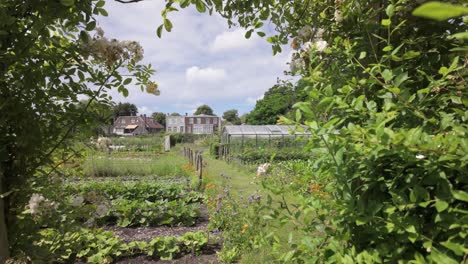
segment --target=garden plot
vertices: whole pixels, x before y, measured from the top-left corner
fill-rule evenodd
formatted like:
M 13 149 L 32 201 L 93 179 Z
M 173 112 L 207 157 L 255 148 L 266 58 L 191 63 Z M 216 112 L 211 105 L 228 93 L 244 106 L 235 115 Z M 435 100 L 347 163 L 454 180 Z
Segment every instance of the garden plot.
M 25 244 L 25 248 L 33 243 L 38 253 L 33 260 L 38 262 L 85 263 L 140 263 L 141 258 L 146 259 L 141 263 L 158 263 L 163 260 L 177 259 L 186 260 L 190 259 L 197 263 L 200 258 L 215 258 L 214 249 L 219 248 L 219 238 L 207 231 L 208 217 L 203 194 L 190 188 L 190 178 L 191 170 L 186 169 L 186 163 L 182 157 L 171 153 L 156 155 L 143 152 L 140 159 L 137 154 L 126 157 L 122 154 L 94 152 L 84 160 L 83 177 L 66 179 L 59 187 L 51 187 L 30 199 L 29 208 L 35 210 L 23 221 L 26 226 L 29 220 L 38 223 L 37 238 Z

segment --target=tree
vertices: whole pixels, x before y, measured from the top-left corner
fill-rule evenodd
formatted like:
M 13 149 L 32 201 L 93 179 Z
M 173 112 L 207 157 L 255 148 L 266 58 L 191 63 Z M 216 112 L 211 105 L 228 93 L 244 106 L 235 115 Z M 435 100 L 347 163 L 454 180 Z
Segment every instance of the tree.
M 232 110 L 228 110 L 223 113 L 223 119 L 229 122 L 234 125 L 240 125 L 241 123 L 241 121 L 238 115 L 238 111 L 235 109 L 230 109 Z
M 180 116 L 180 114 L 178 113 L 174 112 L 169 115 L 173 116 Z
M 161 112 L 155 112 L 153 113 L 152 114 L 152 118 L 157 122 L 161 124 L 161 125 L 165 127 L 166 125 L 166 114 L 165 114 Z
M 114 115 L 115 118 L 121 116 L 136 116 L 138 113 L 138 109 L 136 105 L 129 103 L 117 103 L 119 104 L 115 105 L 113 109 Z
M 258 100 L 253 110 L 247 115 L 246 120 L 246 124 L 257 125 L 271 125 L 276 124 L 278 119 L 280 115 L 285 115 L 292 109 L 292 105 L 296 102 L 295 93 L 292 84 L 286 82 L 274 86 L 267 91 L 262 99 Z
M 202 105 L 197 108 L 194 114 L 195 115 L 205 114 L 206 115 L 214 115 L 212 108 L 205 104 L 206 105 Z
M 0 107 L 3 113 L 0 118 L 0 188 L 0 263 L 4 263 L 9 254 L 9 244 L 19 245 L 27 241 L 31 244 L 30 237 L 26 237 L 21 228 L 14 228 L 18 218 L 24 211 L 24 201 L 29 199 L 32 185 L 46 185 L 61 163 L 73 156 L 80 149 L 75 149 L 76 144 L 72 144 L 71 139 L 86 134 L 73 131 L 86 131 L 90 126 L 85 114 L 94 102 L 109 100 L 108 90 L 115 88 L 125 96 L 128 94 L 127 85 L 135 81 L 140 84 L 140 89 L 157 94 L 156 84 L 148 80 L 154 72 L 150 67 L 137 64 L 142 58 L 142 48 L 137 42 L 111 41 L 105 37 L 103 31 L 95 28 L 95 15 L 107 15 L 103 7 L 105 1 L 32 1 L 8 0 L 1 2 L 0 22 Z M 89 98 L 84 107 L 78 107 L 79 98 Z M 118 72 L 122 67 L 126 67 L 125 78 Z M 35 233 L 39 232 L 39 226 L 29 226 L 37 229 Z

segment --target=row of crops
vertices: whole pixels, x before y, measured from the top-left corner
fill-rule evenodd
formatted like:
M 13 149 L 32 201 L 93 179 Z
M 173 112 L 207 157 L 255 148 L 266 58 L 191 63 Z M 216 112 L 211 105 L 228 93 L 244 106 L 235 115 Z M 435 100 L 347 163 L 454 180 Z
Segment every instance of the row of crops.
M 26 208 L 15 208 L 22 212 L 20 218 L 16 219 L 14 235 L 14 259 L 18 262 L 47 263 L 112 263 L 120 261 L 127 263 L 134 258 L 146 258 L 148 262 L 176 258 L 186 255 L 194 256 L 199 255 L 218 244 L 216 236 L 209 236 L 205 228 L 200 228 L 200 224 L 206 227 L 207 217 L 204 207 L 204 194 L 191 188 L 191 171 L 183 157 L 174 153 L 156 154 L 152 151 L 148 151 L 126 155 L 120 152 L 94 151 L 88 151 L 79 161 L 62 165 L 67 173 L 47 178 L 48 183 L 36 188 L 25 204 Z M 142 227 L 151 230 L 151 235 L 135 236 Z M 183 233 L 171 233 L 172 228 L 183 228 Z M 138 140 L 131 138 L 125 143 L 130 146 Z M 129 234 L 125 239 L 113 231 Z

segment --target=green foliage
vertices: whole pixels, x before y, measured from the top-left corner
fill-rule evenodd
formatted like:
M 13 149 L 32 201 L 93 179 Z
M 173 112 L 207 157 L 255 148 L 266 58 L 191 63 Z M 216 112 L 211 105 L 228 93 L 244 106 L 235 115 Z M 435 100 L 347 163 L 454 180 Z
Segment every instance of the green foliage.
M 156 237 L 149 242 L 141 241 L 136 241 L 125 243 L 111 232 L 98 229 L 91 229 L 81 228 L 74 231 L 70 231 L 61 233 L 53 229 L 45 229 L 40 232 L 41 239 L 35 245 L 36 251 L 36 255 L 30 256 L 34 262 L 42 262 L 59 261 L 74 262 L 82 259 L 88 263 L 96 264 L 111 263 L 124 257 L 129 257 L 142 254 L 159 258 L 163 260 L 170 260 L 184 252 L 196 254 L 200 254 L 207 244 L 207 236 L 203 231 L 193 232 L 189 232 L 180 237 Z M 25 259 L 18 258 L 17 261 L 25 261 Z M 45 253 L 42 255 L 38 253 Z
M 224 112 L 222 118 L 228 122 L 234 125 L 240 125 L 241 123 L 241 121 L 238 115 L 238 111 L 236 109 L 232 109 Z
M 138 109 L 135 104 L 127 103 L 121 103 L 119 102 L 118 104 L 114 105 L 113 110 L 114 116 L 115 118 L 119 116 L 136 116 L 138 113 Z
M 146 135 L 143 135 L 127 137 L 111 137 L 112 145 L 121 147 L 116 151 L 118 152 L 125 151 L 123 152 L 129 151 L 140 152 L 145 151 L 153 152 L 161 152 L 163 144 L 163 136 L 160 134 L 150 134 Z M 113 152 L 113 156 L 117 155 Z
M 9 198 L 1 200 L 0 208 L 13 208 L 25 193 L 21 191 L 28 179 L 39 174 L 50 175 L 56 170 L 58 164 L 79 152 L 72 143 L 71 138 L 89 138 L 95 121 L 86 112 L 94 102 L 110 105 L 109 91 L 114 88 L 126 96 L 129 82 L 123 78 L 119 70 L 125 66 L 126 74 L 143 90 L 154 72 L 151 67 L 138 64 L 142 57 L 141 45 L 132 41 L 132 50 L 126 42 L 114 41 L 120 47 L 111 51 L 108 44 L 96 49 L 97 43 L 106 44 L 103 32 L 99 29 L 94 36 L 89 36 L 95 29 L 97 16 L 107 14 L 103 7 L 105 1 L 74 1 L 70 0 L 39 2 L 27 2 L 12 0 L 7 0 L 0 3 L 0 87 L 0 107 L 3 113 L 0 118 L 0 133 L 3 135 L 0 140 L 0 193 L 10 193 Z M 0 261 L 4 260 L 8 244 L 4 237 L 6 230 L 0 230 Z M 4 220 L 16 218 L 12 215 L 7 218 L 3 213 L 12 214 L 12 211 L 2 209 L 0 215 L 0 228 L 4 228 Z M 79 101 L 84 98 L 89 98 L 84 108 L 79 106 Z
M 238 154 L 233 155 L 234 158 L 237 159 L 243 163 L 251 164 L 266 163 L 264 162 L 274 161 L 297 160 L 307 160 L 313 158 L 308 152 L 301 149 L 293 148 L 284 148 L 280 149 L 268 148 L 264 149 L 260 148 L 258 149 L 248 149 Z
M 146 226 L 157 226 L 164 225 L 173 226 L 178 225 L 191 226 L 195 224 L 196 220 L 200 215 L 199 204 L 188 204 L 183 200 L 174 200 L 170 201 L 161 199 L 153 202 L 143 200 L 131 200 L 119 198 L 112 201 L 112 204 L 110 209 L 105 218 L 100 219 L 99 223 L 104 224 L 110 224 L 114 223 L 119 226 L 125 227 Z
M 269 125 L 276 124 L 278 120 L 281 115 L 287 115 L 291 111 L 293 104 L 300 100 L 301 96 L 301 88 L 294 88 L 293 84 L 288 82 L 284 82 L 274 86 L 267 91 L 262 99 L 258 100 L 254 108 L 251 112 L 247 114 L 246 119 L 246 124 L 257 125 Z
M 413 15 L 416 16 L 428 18 L 433 19 L 439 21 L 443 21 L 448 19 L 453 18 L 459 17 L 468 14 L 468 8 L 462 5 L 455 5 L 451 4 L 434 1 L 425 3 L 417 8 L 413 11 Z
M 305 230 L 300 243 L 292 243 L 296 248 L 278 258 L 283 262 L 328 261 L 351 263 L 392 262 L 413 262 L 458 263 L 466 256 L 466 195 L 468 188 L 466 156 L 466 125 L 468 100 L 466 94 L 466 46 L 463 41 L 466 29 L 466 18 L 458 17 L 466 13 L 463 1 L 455 0 L 449 3 L 431 2 L 416 10 L 415 14 L 438 19 L 442 22 L 429 21 L 412 16 L 413 10 L 419 6 L 419 1 L 397 0 L 378 3 L 370 1 L 301 1 L 297 0 L 251 1 L 235 0 L 207 2 L 206 10 L 219 12 L 232 24 L 237 23 L 247 30 L 247 38 L 267 20 L 275 26 L 279 34 L 266 38 L 273 46 L 273 53 L 281 51 L 280 43 L 286 44 L 291 36 L 291 46 L 296 52 L 291 63 L 293 73 L 300 74 L 307 87 L 308 99 L 295 105 L 295 121 L 307 125 L 314 136 L 308 147 L 327 154 L 318 157 L 312 169 L 314 175 L 320 179 L 336 179 L 329 201 L 319 197 L 312 200 L 303 199 L 297 212 L 310 212 L 318 208 L 316 215 L 320 221 L 312 225 L 316 230 Z M 231 246 L 226 258 L 233 259 L 238 251 Z M 317 242 L 310 239 L 316 231 L 325 238 Z M 178 1 L 169 1 L 167 11 Z M 189 5 L 188 1 L 180 4 L 183 9 Z M 280 190 L 270 189 L 275 193 L 281 194 Z M 290 216 L 295 211 L 286 210 Z M 273 246 L 273 253 L 279 247 Z
M 203 195 L 197 192 L 187 190 L 185 186 L 179 183 L 170 183 L 144 180 L 146 181 L 128 181 L 116 183 L 113 179 L 106 181 L 85 181 L 68 184 L 64 186 L 65 191 L 74 195 L 79 194 L 85 197 L 87 197 L 89 193 L 96 193 L 106 198 L 104 199 L 113 200 L 119 198 L 129 200 L 134 200 L 156 202 L 154 201 L 165 200 L 170 201 L 179 199 L 187 203 L 197 202 L 201 202 L 203 198 Z
M 195 112 L 194 115 L 199 115 L 203 114 L 208 115 L 214 115 L 213 110 L 212 108 L 207 105 L 202 105 L 198 107 Z
M 86 176 L 105 177 L 152 176 L 166 177 L 169 176 L 184 177 L 189 175 L 182 168 L 185 163 L 184 159 L 181 157 L 176 158 L 171 155 L 160 155 L 158 156 L 150 156 L 147 158 L 142 159 L 137 157 L 124 157 L 116 156 L 118 157 L 108 156 L 92 156 L 86 159 L 83 165 L 83 171 Z
M 166 126 L 166 114 L 162 112 L 155 112 L 151 114 L 153 119 L 164 127 Z

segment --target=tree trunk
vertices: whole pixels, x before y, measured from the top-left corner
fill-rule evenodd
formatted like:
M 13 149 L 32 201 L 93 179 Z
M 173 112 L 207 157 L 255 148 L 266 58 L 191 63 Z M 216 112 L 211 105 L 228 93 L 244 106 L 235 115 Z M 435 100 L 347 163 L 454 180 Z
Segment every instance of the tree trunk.
M 4 264 L 9 257 L 9 245 L 7 235 L 6 218 L 7 216 L 5 210 L 5 198 L 0 198 L 0 264 Z M 0 195 L 5 193 L 4 186 L 3 175 L 0 175 Z

